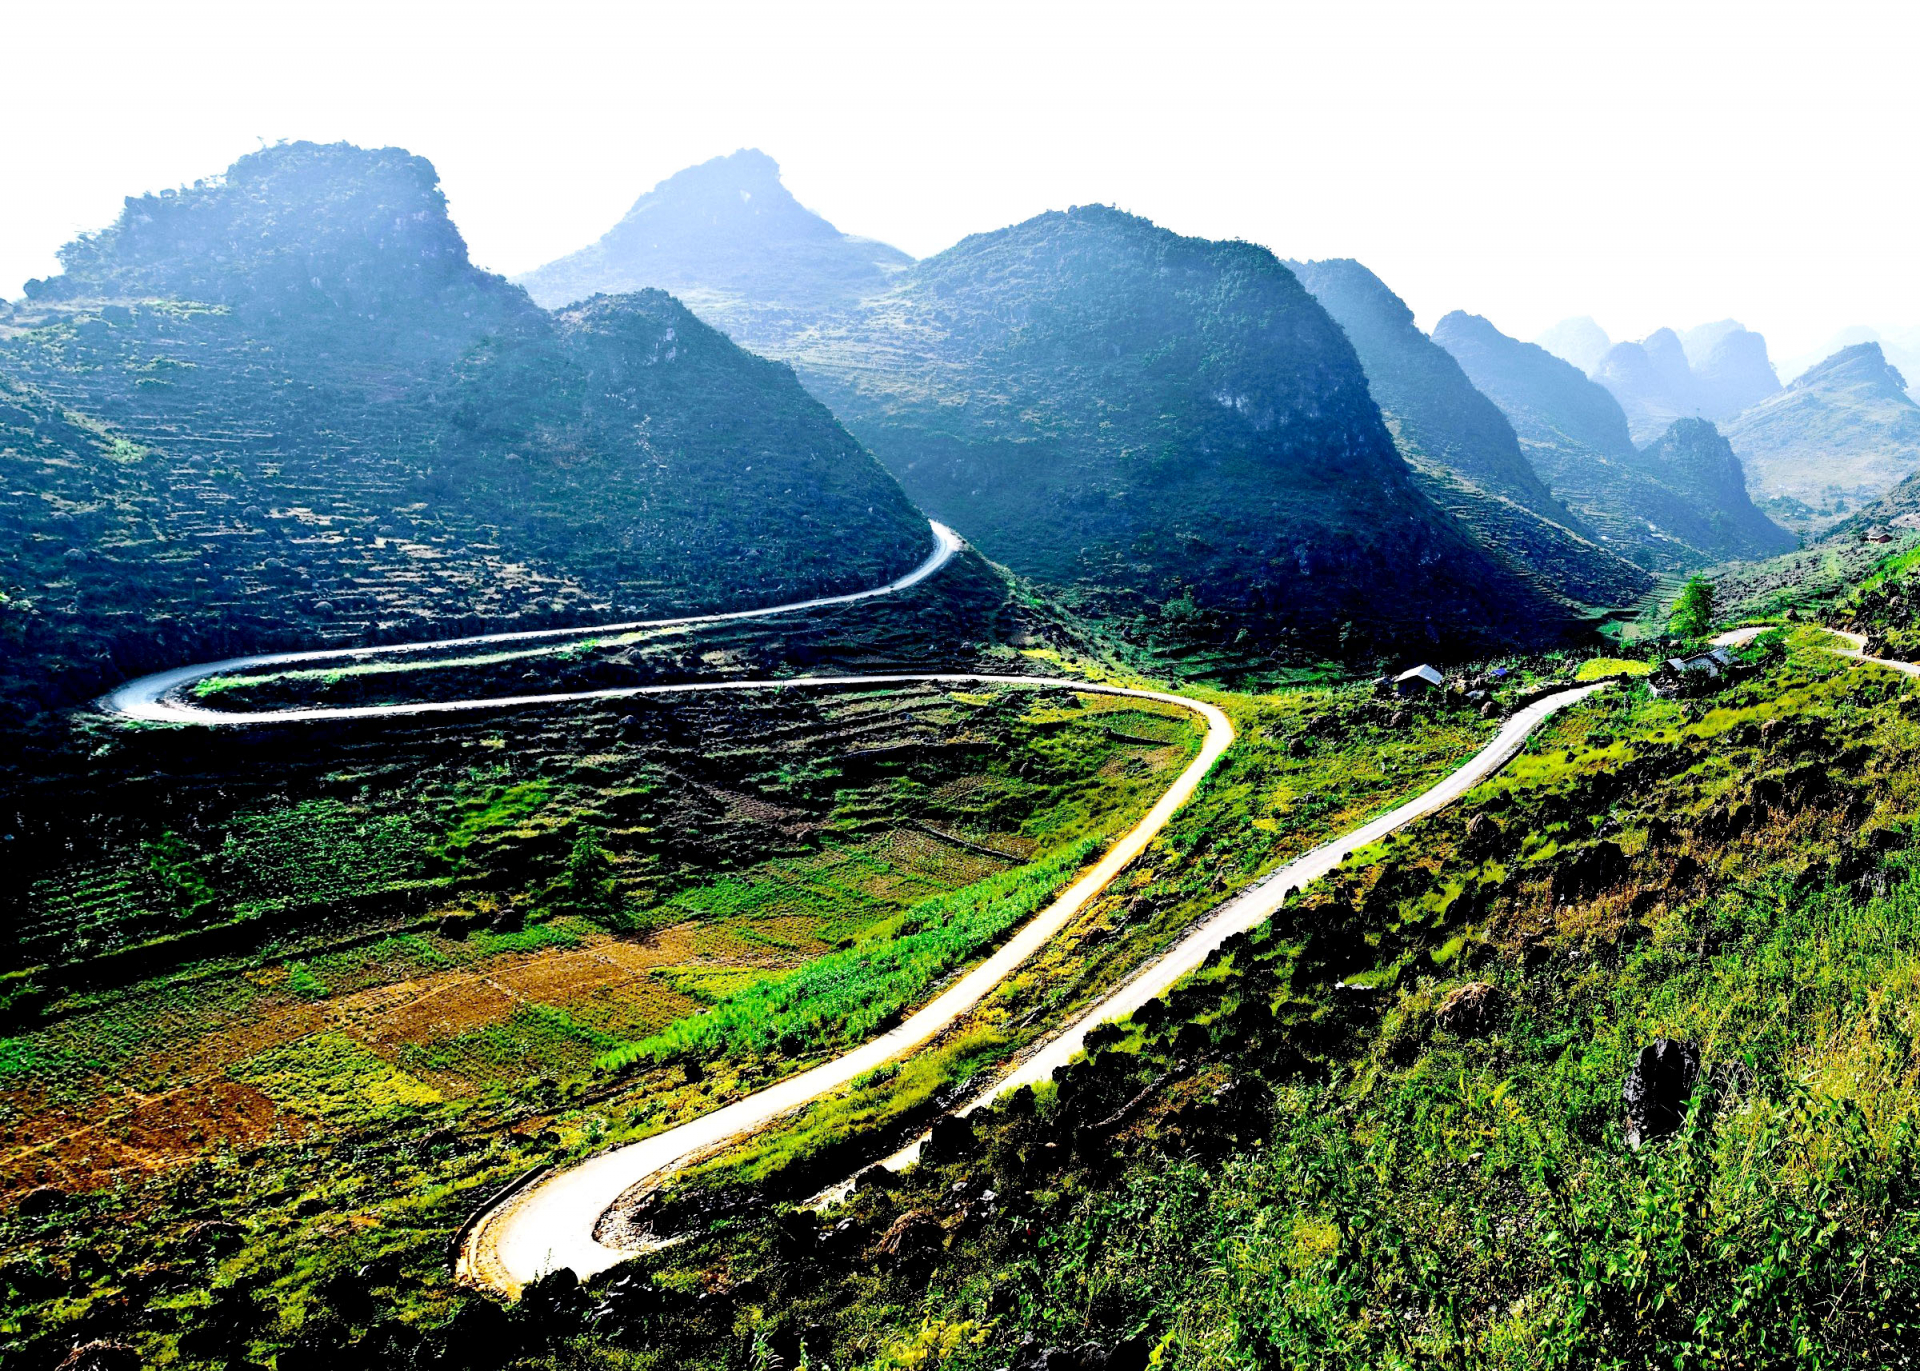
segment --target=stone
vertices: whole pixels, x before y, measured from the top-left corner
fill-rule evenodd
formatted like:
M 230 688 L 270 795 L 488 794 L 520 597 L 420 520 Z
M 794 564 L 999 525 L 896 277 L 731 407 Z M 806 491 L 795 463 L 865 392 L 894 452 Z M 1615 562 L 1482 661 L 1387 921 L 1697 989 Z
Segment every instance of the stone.
M 943 1246 L 945 1233 L 937 1219 L 927 1210 L 913 1209 L 901 1215 L 881 1237 L 874 1250 L 876 1256 L 904 1263 L 911 1263 L 930 1256 Z
M 1660 1037 L 1641 1049 L 1623 1084 L 1622 1097 L 1625 1108 L 1624 1131 L 1627 1144 L 1635 1149 L 1677 1131 L 1686 1117 L 1686 1112 L 1700 1074 L 1699 1048 L 1690 1043 Z
M 53 1186 L 41 1186 L 28 1191 L 19 1202 L 19 1212 L 26 1216 L 42 1216 L 53 1212 L 65 1197 L 65 1192 Z
M 1504 995 L 1499 989 L 1485 982 L 1473 982 L 1456 988 L 1447 995 L 1436 1011 L 1436 1017 L 1443 1027 L 1461 1037 L 1474 1037 L 1488 1031 L 1497 1020 L 1504 1003 Z

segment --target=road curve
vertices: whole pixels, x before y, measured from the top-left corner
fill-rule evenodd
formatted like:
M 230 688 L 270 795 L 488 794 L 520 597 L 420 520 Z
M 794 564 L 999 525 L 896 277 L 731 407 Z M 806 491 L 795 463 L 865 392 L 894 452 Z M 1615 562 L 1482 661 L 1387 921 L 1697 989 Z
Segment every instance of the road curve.
M 145 722 L 218 726 L 336 721 L 530 705 L 714 687 L 631 688 L 411 704 L 274 710 L 241 714 L 207 709 L 182 697 L 190 686 L 209 677 L 256 668 L 378 658 L 467 647 L 571 640 L 646 629 L 691 626 L 771 617 L 890 595 L 912 587 L 940 570 L 965 544 L 956 532 L 937 521 L 929 521 L 935 544 L 927 559 L 906 575 L 881 587 L 768 607 L 711 614 L 583 627 L 509 632 L 405 644 L 254 654 L 158 672 L 127 682 L 100 699 L 97 704 L 108 712 Z M 751 688 L 765 683 L 728 683 Z
M 1087 1033 L 1098 1024 L 1125 1018 L 1200 967 L 1228 938 L 1264 923 L 1281 907 L 1288 895 L 1334 870 L 1347 856 L 1411 822 L 1448 805 L 1502 768 L 1546 719 L 1607 685 L 1603 682 L 1552 693 L 1517 712 L 1480 752 L 1425 792 L 1372 821 L 1293 860 L 1218 907 L 1172 947 L 1080 1017 L 955 1111 L 964 1115 L 984 1107 L 1013 1088 L 1044 1082 L 1082 1050 Z M 918 1159 L 925 1133 L 879 1164 L 897 1172 Z M 810 1203 L 818 1207 L 844 1197 L 854 1184 L 849 1180 L 816 1195 Z
M 1066 890 L 989 957 L 894 1029 L 835 1059 L 690 1122 L 596 1157 L 516 1191 L 470 1225 L 456 1264 L 460 1276 L 509 1295 L 547 1271 L 570 1266 L 583 1280 L 635 1254 L 599 1243 L 595 1233 L 608 1210 L 628 1190 L 753 1132 L 939 1035 L 1052 939 L 1141 853 L 1191 795 L 1234 738 L 1232 725 L 1218 707 L 1176 694 L 1057 678 L 970 673 L 897 673 L 674 684 L 406 704 L 285 709 L 241 714 L 206 709 L 183 697 L 192 685 L 211 676 L 262 667 L 374 658 L 466 647 L 576 639 L 630 631 L 762 618 L 898 593 L 934 574 L 964 545 L 951 529 L 931 521 L 935 544 L 929 557 L 910 574 L 879 588 L 790 604 L 716 614 L 575 628 L 490 634 L 411 644 L 249 655 L 157 673 L 124 684 L 98 702 L 107 711 L 145 722 L 206 726 L 304 723 L 481 710 L 586 700 L 732 690 L 799 689 L 908 684 L 992 685 L 1059 688 L 1159 701 L 1188 710 L 1207 722 L 1203 747 L 1150 812 Z M 1505 764 L 1542 720 L 1604 686 L 1594 685 L 1550 695 L 1517 714 L 1488 746 L 1440 783 L 1389 813 L 1297 859 L 1214 911 L 1185 938 L 964 1107 L 969 1112 L 1016 1085 L 1044 1080 L 1078 1051 L 1093 1024 L 1129 1013 L 1199 966 L 1227 937 L 1268 919 L 1290 891 L 1328 872 L 1350 853 L 1463 794 Z M 886 1163 L 902 1167 L 918 1155 L 918 1141 Z
M 1201 749 L 1145 817 L 1069 887 L 989 957 L 893 1029 L 836 1058 L 687 1123 L 592 1158 L 516 1193 L 474 1222 L 455 1265 L 457 1275 L 509 1295 L 544 1273 L 569 1266 L 583 1280 L 637 1254 L 600 1243 L 595 1235 L 603 1215 L 631 1188 L 712 1150 L 738 1140 L 937 1036 L 973 1007 L 1053 938 L 1142 852 L 1192 794 L 1235 735 L 1226 715 L 1213 705 L 1170 693 L 1055 678 L 970 674 L 929 674 L 796 679 L 726 684 L 726 688 L 923 682 L 1053 687 L 1157 701 L 1187 709 L 1206 721 L 1208 732 Z
M 1920 677 L 1920 665 L 1913 662 L 1866 655 L 1867 635 L 1828 627 L 1825 631 L 1850 643 L 1850 649 L 1828 649 L 1834 655 L 1865 663 L 1883 666 L 1912 677 Z

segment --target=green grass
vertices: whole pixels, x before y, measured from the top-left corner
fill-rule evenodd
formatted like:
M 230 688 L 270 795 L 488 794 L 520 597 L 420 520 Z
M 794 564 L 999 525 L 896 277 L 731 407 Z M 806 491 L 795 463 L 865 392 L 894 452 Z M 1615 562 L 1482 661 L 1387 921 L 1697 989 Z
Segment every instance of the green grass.
M 1582 662 L 1575 675 L 1575 681 L 1592 681 L 1624 676 L 1648 676 L 1652 670 L 1651 664 L 1642 660 L 1620 658 L 1600 657 Z
M 1096 850 L 1097 842 L 1089 838 L 1048 859 L 991 877 L 961 890 L 925 899 L 851 949 L 815 958 L 788 976 L 752 983 L 706 1013 L 679 1022 L 652 1037 L 614 1049 L 595 1061 L 602 1071 L 622 1071 L 642 1062 L 773 1053 L 789 1056 L 860 1043 L 893 1022 L 935 982 L 988 947 L 1047 903 Z
M 439 1094 L 414 1077 L 391 1066 L 359 1042 L 342 1034 L 324 1033 L 269 1050 L 234 1067 L 231 1074 L 238 1080 L 257 1087 L 289 1112 L 338 1126 L 363 1126 L 440 1102 Z

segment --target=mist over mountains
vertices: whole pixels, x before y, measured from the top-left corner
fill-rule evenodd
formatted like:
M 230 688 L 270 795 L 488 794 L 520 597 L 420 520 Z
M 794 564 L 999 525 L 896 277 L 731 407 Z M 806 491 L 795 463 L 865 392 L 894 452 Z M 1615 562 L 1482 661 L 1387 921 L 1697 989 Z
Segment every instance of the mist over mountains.
M 1483 544 L 1514 565 L 1540 577 L 1554 591 L 1581 603 L 1624 605 L 1643 595 L 1653 582 L 1644 571 L 1594 543 L 1594 532 L 1547 489 L 1499 407 L 1474 387 L 1455 359 L 1415 326 L 1413 312 L 1372 272 L 1351 259 L 1287 265 L 1346 332 L 1363 364 L 1371 391 L 1400 451 L 1428 495 L 1466 524 Z
M 1608 390 L 1544 348 L 1505 336 L 1486 319 L 1456 311 L 1439 321 L 1433 339 L 1457 359 L 1470 380 L 1505 411 L 1530 459 L 1559 496 L 1608 540 L 1648 567 L 1672 571 L 1713 561 L 1774 555 L 1795 545 L 1791 534 L 1766 519 L 1752 504 L 1735 460 L 1710 422 L 1676 418 L 1644 451 L 1636 447 L 1622 406 Z
M 1088 206 L 981 235 L 917 264 L 896 253 L 876 270 L 870 241 L 847 236 L 792 203 L 765 155 L 744 151 L 667 179 L 597 246 L 521 278 L 543 299 L 644 283 L 670 288 L 739 341 L 786 360 L 923 506 L 1016 570 L 1114 603 L 1196 606 L 1185 632 L 1357 646 L 1485 631 L 1498 639 L 1557 633 L 1569 610 L 1554 590 L 1503 564 L 1416 488 L 1367 398 L 1364 378 L 1341 332 L 1266 250 L 1183 238 L 1117 211 Z M 1384 601 L 1375 587 L 1399 563 L 1431 568 L 1424 584 Z M 1553 501 L 1513 450 L 1505 479 L 1547 508 Z M 1581 584 L 1587 600 L 1621 601 L 1631 572 Z M 1502 608 L 1469 588 L 1484 579 L 1511 594 Z
M 745 149 L 678 172 L 638 199 L 624 218 L 595 243 L 515 279 L 541 305 L 552 309 L 601 293 L 617 294 L 647 287 L 667 290 L 745 346 L 774 345 L 818 319 L 885 287 L 891 276 L 913 261 L 907 254 L 879 242 L 847 235 L 799 204 L 781 182 L 777 162 L 758 149 Z
M 1767 355 L 1764 339 L 1731 319 L 1689 331 L 1684 339 L 1671 329 L 1660 329 L 1642 341 L 1614 343 L 1591 374 L 1614 395 L 1628 418 L 1631 434 L 1637 443 L 1653 442 L 1678 418 L 1702 418 L 1725 422 L 1781 388 Z

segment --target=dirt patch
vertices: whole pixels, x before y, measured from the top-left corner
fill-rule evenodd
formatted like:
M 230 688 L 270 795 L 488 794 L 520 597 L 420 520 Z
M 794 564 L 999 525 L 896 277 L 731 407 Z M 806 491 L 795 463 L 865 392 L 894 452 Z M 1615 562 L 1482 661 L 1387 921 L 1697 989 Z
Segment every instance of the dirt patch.
M 306 1130 L 302 1121 L 280 1111 L 264 1093 L 248 1085 L 218 1077 L 155 1095 L 102 1098 L 77 1110 L 51 1108 L 14 1125 L 15 1140 L 0 1157 L 0 1196 L 9 1198 L 36 1186 L 49 1185 L 73 1192 L 104 1187 L 123 1177 L 142 1175 L 189 1162 L 223 1146 L 245 1151 L 278 1136 L 299 1136 Z

